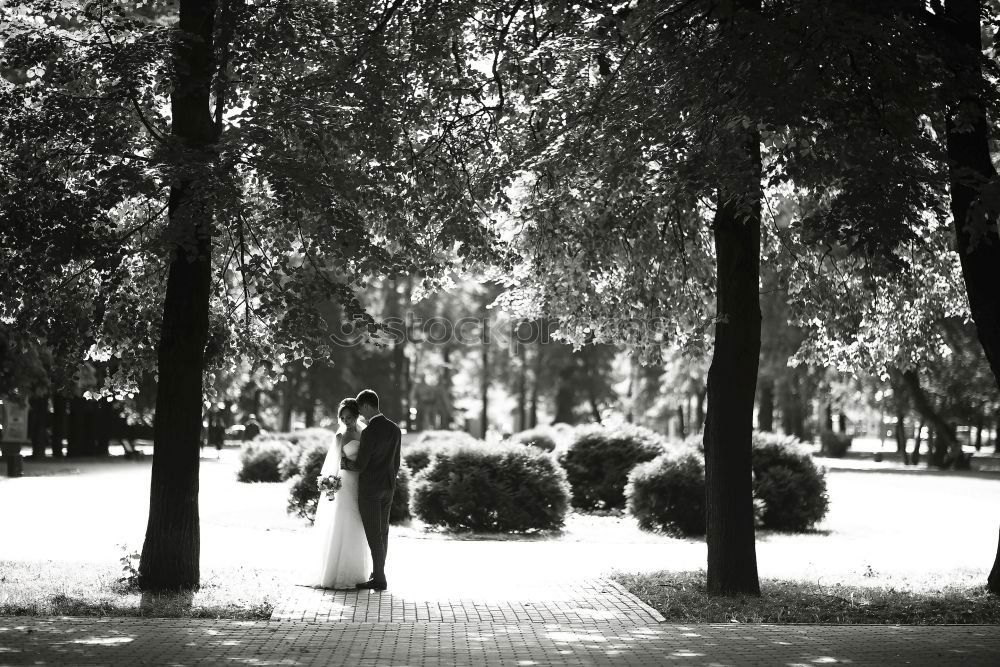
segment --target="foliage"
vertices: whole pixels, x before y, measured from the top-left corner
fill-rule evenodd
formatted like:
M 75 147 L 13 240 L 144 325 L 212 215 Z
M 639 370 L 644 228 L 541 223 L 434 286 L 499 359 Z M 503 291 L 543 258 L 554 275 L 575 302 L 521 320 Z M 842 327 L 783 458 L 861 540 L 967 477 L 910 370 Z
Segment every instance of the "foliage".
M 753 436 L 752 465 L 754 477 L 753 491 L 756 522 L 767 529 L 790 531 L 806 531 L 824 517 L 828 509 L 825 476 L 814 464 L 811 456 L 795 437 L 756 432 Z M 681 446 L 635 467 L 629 475 L 626 491 L 629 512 L 638 519 L 641 528 L 683 535 L 702 535 L 705 531 L 705 497 L 704 452 L 700 439 L 691 435 Z
M 312 445 L 303 451 L 299 460 L 299 473 L 291 478 L 287 507 L 288 513 L 313 521 L 315 517 L 319 496 L 317 481 L 328 452 L 328 445 L 318 443 Z
M 291 433 L 271 432 L 264 437 L 258 436 L 258 440 L 264 439 L 278 441 L 286 443 L 287 454 L 279 465 L 279 473 L 282 481 L 288 480 L 301 473 L 301 467 L 305 453 L 318 444 L 328 448 L 334 444 L 334 435 L 330 430 L 321 428 L 312 428 L 295 431 Z
M 304 438 L 308 443 L 300 441 L 300 451 L 295 468 L 296 472 L 291 478 L 287 509 L 289 513 L 314 522 L 320 496 L 317 480 L 327 455 L 330 444 L 329 432 L 324 429 L 315 429 L 314 438 Z M 397 484 L 390 515 L 390 523 L 401 523 L 409 520 L 410 475 L 405 466 L 401 466 L 397 480 Z
M 850 448 L 852 443 L 852 437 L 845 433 L 840 433 L 828 430 L 822 430 L 820 434 L 820 440 L 821 444 L 820 455 L 837 458 L 841 458 L 845 456 Z
M 692 451 L 682 453 L 665 453 L 648 462 L 640 464 L 631 471 L 625 493 L 629 513 L 637 519 L 641 529 L 679 535 L 705 535 L 705 476 L 703 454 Z
M 422 288 L 432 287 L 452 262 L 452 251 L 477 260 L 490 254 L 494 241 L 487 209 L 496 209 L 504 191 L 496 177 L 501 154 L 493 149 L 495 79 L 479 69 L 455 64 L 487 57 L 496 15 L 480 14 L 481 3 L 459 2 L 445 6 L 395 4 L 378 13 L 366 2 L 313 2 L 225 3 L 214 23 L 213 108 L 197 111 L 211 118 L 216 135 L 209 156 L 185 153 L 171 134 L 170 97 L 189 73 L 172 65 L 178 9 L 176 3 L 44 0 L 3 9 L 0 31 L 0 134 L 7 138 L 0 161 L 0 231 L 0 316 L 34 337 L 49 340 L 57 357 L 78 362 L 86 355 L 117 361 L 106 388 L 133 392 L 141 372 L 154 368 L 164 285 L 161 275 L 178 240 L 168 233 L 167 196 L 179 174 L 194 175 L 212 209 L 214 248 L 209 371 L 232 370 L 243 356 L 259 361 L 277 378 L 292 359 L 313 360 L 334 355 L 327 325 L 353 322 L 367 341 L 380 330 L 357 296 L 372 275 L 420 274 Z
M 240 454 L 240 468 L 237 474 L 238 482 L 279 482 L 284 479 L 280 470 L 284 461 L 292 452 L 287 442 L 276 440 L 254 440 L 243 445 Z
M 753 489 L 754 497 L 762 503 L 761 522 L 765 528 L 787 531 L 806 531 L 826 515 L 829 504 L 826 488 L 825 473 L 817 468 L 810 455 L 794 437 L 776 435 L 769 433 L 755 432 L 753 438 L 753 451 L 752 466 L 754 477 Z
M 428 467 L 436 454 L 452 451 L 457 448 L 485 447 L 486 443 L 463 431 L 432 430 L 423 432 L 419 435 L 414 444 L 405 447 L 402 453 L 402 457 L 409 470 L 416 476 Z
M 573 442 L 557 458 L 565 470 L 572 489 L 572 503 L 574 507 L 585 510 L 622 508 L 626 505 L 624 492 L 629 473 L 637 464 L 651 460 L 663 452 L 666 445 L 664 438 L 646 428 L 628 425 L 612 428 L 596 425 L 589 425 L 576 428 Z
M 405 465 L 401 465 L 396 482 L 396 486 L 390 513 L 390 524 L 396 524 L 408 522 L 412 517 L 410 507 L 411 485 L 412 476 Z
M 932 590 L 912 591 L 897 585 L 873 586 L 860 583 L 819 584 L 814 581 L 771 579 L 761 580 L 761 596 L 718 596 L 708 594 L 704 572 L 661 572 L 652 574 L 618 575 L 614 578 L 631 592 L 661 613 L 671 623 L 767 623 L 912 625 L 995 624 L 1000 620 L 1000 600 L 986 592 L 984 587 L 967 583 L 939 585 Z
M 515 444 L 535 447 L 547 452 L 553 452 L 556 448 L 556 441 L 552 434 L 546 429 L 542 428 L 535 428 L 526 430 L 513 434 L 507 441 L 511 444 Z
M 518 446 L 483 449 L 471 447 L 458 447 L 451 451 L 438 451 L 432 465 L 417 478 L 412 503 L 415 515 L 427 524 L 457 530 L 468 530 L 498 533 L 518 533 L 562 528 L 568 507 L 569 493 L 565 475 L 550 457 L 539 451 Z

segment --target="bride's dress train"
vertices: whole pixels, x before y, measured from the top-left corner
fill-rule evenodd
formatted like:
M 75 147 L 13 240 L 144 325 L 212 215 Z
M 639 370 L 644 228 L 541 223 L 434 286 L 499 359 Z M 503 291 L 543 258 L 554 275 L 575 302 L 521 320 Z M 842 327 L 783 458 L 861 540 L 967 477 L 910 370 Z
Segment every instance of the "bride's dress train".
M 358 473 L 340 469 L 340 449 L 335 443 L 330 449 L 322 468 L 321 475 L 339 474 L 342 479 L 342 488 L 336 493 L 333 501 L 328 500 L 324 492 L 319 499 L 313 530 L 314 540 L 313 547 L 310 551 L 312 563 L 308 568 L 307 585 L 326 588 L 354 588 L 356 584 L 367 581 L 372 566 L 370 553 L 358 507 Z M 359 440 L 352 440 L 343 446 L 344 455 L 353 459 L 357 455 L 360 445 Z

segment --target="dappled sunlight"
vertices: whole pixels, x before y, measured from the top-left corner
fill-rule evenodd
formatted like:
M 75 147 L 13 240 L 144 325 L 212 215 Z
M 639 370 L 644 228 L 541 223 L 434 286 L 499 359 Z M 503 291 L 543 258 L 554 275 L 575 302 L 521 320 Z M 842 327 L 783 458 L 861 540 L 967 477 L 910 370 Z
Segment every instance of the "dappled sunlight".
M 116 636 L 112 637 L 94 637 L 75 639 L 67 643 L 90 645 L 111 646 L 130 643 L 135 639 L 131 637 L 125 637 Z

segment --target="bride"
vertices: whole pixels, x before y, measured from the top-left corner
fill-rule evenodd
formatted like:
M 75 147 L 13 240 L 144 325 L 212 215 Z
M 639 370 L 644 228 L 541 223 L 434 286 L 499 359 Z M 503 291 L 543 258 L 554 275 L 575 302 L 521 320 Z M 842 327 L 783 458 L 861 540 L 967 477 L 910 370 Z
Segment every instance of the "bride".
M 354 588 L 357 583 L 367 581 L 372 564 L 371 558 L 358 507 L 358 473 L 340 469 L 342 455 L 353 461 L 360 447 L 359 411 L 356 399 L 347 398 L 340 403 L 338 416 L 342 426 L 336 435 L 335 443 L 330 449 L 322 465 L 321 476 L 341 475 L 342 486 L 331 502 L 326 493 L 320 493 L 313 531 L 316 541 L 310 557 L 315 559 L 310 566 L 308 585 L 324 588 Z

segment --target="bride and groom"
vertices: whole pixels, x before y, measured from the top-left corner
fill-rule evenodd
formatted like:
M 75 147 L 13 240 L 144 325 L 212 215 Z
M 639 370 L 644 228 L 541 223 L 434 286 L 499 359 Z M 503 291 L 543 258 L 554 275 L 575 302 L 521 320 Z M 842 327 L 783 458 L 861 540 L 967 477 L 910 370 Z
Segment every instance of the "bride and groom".
M 388 543 L 389 518 L 400 462 L 401 431 L 397 425 L 380 413 L 378 395 L 373 390 L 364 390 L 354 398 L 347 398 L 340 403 L 338 417 L 342 425 L 322 467 L 320 478 L 339 474 L 342 484 L 331 499 L 325 492 L 321 493 L 316 514 L 314 532 L 319 543 L 313 553 L 318 555 L 318 566 L 311 577 L 310 586 L 326 588 L 386 590 L 385 562 Z

